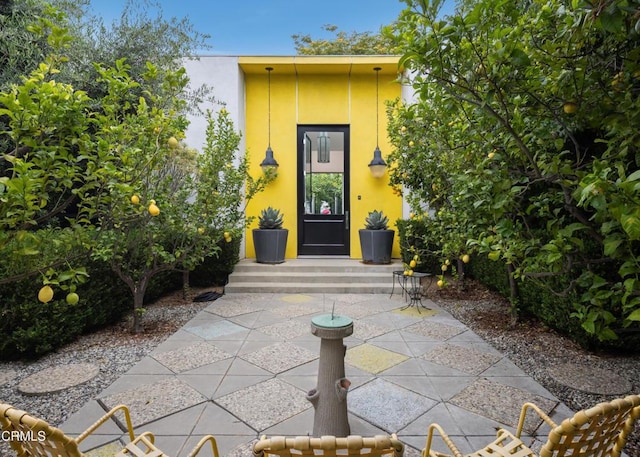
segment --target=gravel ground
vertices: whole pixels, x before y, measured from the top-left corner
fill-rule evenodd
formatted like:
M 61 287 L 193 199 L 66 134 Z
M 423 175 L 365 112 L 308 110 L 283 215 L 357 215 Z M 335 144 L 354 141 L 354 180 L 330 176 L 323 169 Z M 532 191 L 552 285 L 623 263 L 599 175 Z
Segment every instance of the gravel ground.
M 513 323 L 510 316 L 508 303 L 500 296 L 490 292 L 473 281 L 469 281 L 468 289 L 461 291 L 455 289 L 438 291 L 427 291 L 427 296 L 504 354 L 524 371 L 574 411 L 588 408 L 600 402 L 609 401 L 624 395 L 600 395 L 584 392 L 559 383 L 546 370 L 556 364 L 571 363 L 584 364 L 609 371 L 628 380 L 633 385 L 629 394 L 640 394 L 640 355 L 626 355 L 590 352 L 536 320 Z M 640 420 L 626 445 L 625 451 L 629 457 L 640 457 Z
M 149 306 L 144 318 L 146 331 L 143 335 L 133 335 L 127 331 L 129 323 L 125 320 L 119 324 L 86 336 L 36 361 L 0 362 L 0 379 L 3 373 L 13 372 L 11 379 L 0 387 L 0 401 L 17 406 L 58 426 L 89 400 L 97 395 L 207 305 L 182 299 L 182 292 L 170 295 Z M 472 283 L 470 288 L 457 296 L 453 288 L 447 292 L 428 291 L 427 295 L 503 353 L 573 410 L 587 408 L 601 401 L 607 401 L 616 397 L 591 394 L 567 387 L 555 381 L 547 372 L 547 368 L 557 363 L 588 361 L 590 365 L 609 370 L 626 378 L 633 384 L 632 393 L 640 393 L 640 356 L 626 356 L 590 353 L 536 321 L 511 325 L 507 306 L 501 298 Z M 90 381 L 57 393 L 27 397 L 17 391 L 17 385 L 28 376 L 41 370 L 66 363 L 92 363 L 100 365 L 100 373 Z M 639 423 L 626 448 L 629 457 L 640 457 L 640 425 Z M 0 456 L 12 455 L 5 445 L 0 445 Z M 192 297 L 205 290 L 192 290 Z

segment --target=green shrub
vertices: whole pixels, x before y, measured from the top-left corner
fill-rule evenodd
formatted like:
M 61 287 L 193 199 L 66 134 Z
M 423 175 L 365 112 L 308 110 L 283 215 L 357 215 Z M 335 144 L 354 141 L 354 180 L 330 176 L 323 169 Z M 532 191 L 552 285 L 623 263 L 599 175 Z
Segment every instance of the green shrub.
M 66 292 L 55 287 L 54 301 L 44 304 L 37 300 L 37 293 L 41 286 L 39 276 L 0 286 L 0 331 L 4 337 L 0 341 L 0 359 L 5 360 L 38 357 L 74 340 L 84 333 L 118 322 L 126 312 L 130 311 L 133 298 L 127 286 L 111 270 L 105 263 L 93 262 L 86 267 L 90 276 L 87 282 L 78 286 L 77 291 L 81 301 L 74 305 L 67 304 L 65 300 Z M 146 301 L 151 302 L 167 292 L 181 287 L 181 275 L 175 272 L 168 272 L 155 277 L 148 289 Z
M 223 286 L 227 283 L 228 275 L 233 271 L 235 266 L 239 261 L 239 252 L 241 240 L 239 236 L 234 236 L 231 242 L 221 241 L 217 244 L 221 249 L 217 252 L 217 256 L 206 257 L 203 262 L 191 271 L 189 279 L 190 285 L 198 287 Z

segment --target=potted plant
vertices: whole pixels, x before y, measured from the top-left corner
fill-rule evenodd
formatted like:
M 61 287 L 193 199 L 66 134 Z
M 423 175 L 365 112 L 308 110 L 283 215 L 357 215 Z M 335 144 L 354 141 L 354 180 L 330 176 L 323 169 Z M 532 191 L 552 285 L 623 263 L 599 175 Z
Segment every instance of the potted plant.
M 359 230 L 360 241 L 363 259 L 363 263 L 376 264 L 386 264 L 391 263 L 391 257 L 394 235 L 395 231 L 388 229 L 388 218 L 380 211 L 374 210 L 369 213 L 365 220 L 365 228 Z
M 262 210 L 259 219 L 259 228 L 253 230 L 253 238 L 256 255 L 256 262 L 261 263 L 276 264 L 284 262 L 286 246 L 288 234 L 288 229 L 282 229 L 283 217 L 278 210 L 271 207 Z

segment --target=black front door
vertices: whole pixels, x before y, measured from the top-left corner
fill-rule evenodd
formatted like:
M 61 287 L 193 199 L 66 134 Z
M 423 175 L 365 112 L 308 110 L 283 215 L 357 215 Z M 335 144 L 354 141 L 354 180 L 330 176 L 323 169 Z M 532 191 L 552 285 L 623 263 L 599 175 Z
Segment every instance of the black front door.
M 349 127 L 332 125 L 300 125 L 297 130 L 298 146 L 298 255 L 349 255 Z

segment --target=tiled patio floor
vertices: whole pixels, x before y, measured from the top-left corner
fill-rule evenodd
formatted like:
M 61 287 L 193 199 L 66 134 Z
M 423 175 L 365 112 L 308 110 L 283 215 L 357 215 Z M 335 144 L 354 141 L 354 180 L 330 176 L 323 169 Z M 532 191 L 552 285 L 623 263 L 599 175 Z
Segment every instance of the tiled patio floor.
M 135 426 L 141 431 L 153 431 L 159 446 L 170 455 L 184 457 L 202 435 L 212 434 L 217 437 L 221 456 L 248 455 L 249 444 L 262 434 L 308 435 L 313 428 L 314 409 L 305 397 L 307 392 L 316 386 L 320 340 L 311 334 L 310 323 L 313 315 L 334 312 L 354 319 L 354 334 L 344 340 L 347 348 L 345 360 L 346 376 L 353 382 L 347 399 L 351 434 L 368 435 L 395 432 L 408 447 L 407 454 L 415 456 L 424 445 L 427 427 L 432 421 L 444 425 L 465 453 L 494 436 L 496 427 L 513 427 L 522 402 L 534 401 L 554 417 L 566 417 L 572 413 L 548 392 L 492 347 L 447 313 L 428 300 L 422 302 L 431 310 L 401 309 L 406 305 L 401 296 L 338 294 L 229 294 L 215 301 L 97 397 L 90 400 L 60 428 L 70 433 L 80 433 L 110 407 L 123 402 L 131 407 Z M 87 448 L 103 445 L 122 438 L 123 433 L 115 422 L 100 429 L 102 434 L 88 439 Z M 526 428 L 531 432 L 540 424 L 531 422 Z

